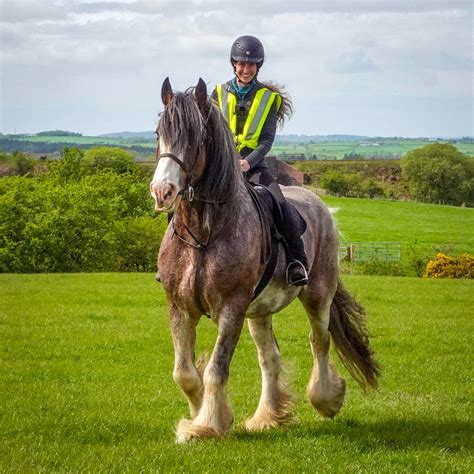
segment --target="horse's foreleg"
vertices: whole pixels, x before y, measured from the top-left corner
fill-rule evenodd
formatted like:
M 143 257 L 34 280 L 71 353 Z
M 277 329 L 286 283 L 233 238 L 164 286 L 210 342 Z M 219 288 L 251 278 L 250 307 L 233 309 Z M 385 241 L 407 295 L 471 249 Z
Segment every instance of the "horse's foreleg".
M 331 299 L 325 294 L 325 297 L 310 299 L 303 297 L 301 299 L 307 311 L 309 320 L 311 325 L 310 342 L 314 360 L 313 368 L 310 380 L 307 387 L 307 395 L 311 403 L 321 416 L 332 418 L 338 413 L 344 401 L 346 384 L 344 379 L 338 375 L 335 367 L 329 360 L 330 335 L 328 330 L 330 314 Z
M 190 410 L 191 417 L 194 418 L 197 414 L 201 405 L 202 397 L 202 379 L 195 365 L 194 354 L 196 335 L 196 327 L 197 321 L 191 319 L 188 315 L 178 312 L 176 308 L 170 306 L 170 322 L 175 352 L 175 360 L 173 374 L 174 381 L 178 384 L 187 398 Z
M 232 411 L 225 388 L 228 379 L 230 362 L 240 335 L 244 318 L 244 314 L 237 316 L 221 316 L 218 325 L 218 337 L 212 355 L 203 373 L 203 399 L 197 416 L 191 421 L 183 420 L 179 423 L 177 431 L 177 441 L 181 443 L 204 437 L 221 437 L 229 430 L 233 420 Z
M 292 409 L 293 405 L 293 401 L 290 393 L 285 384 L 282 380 L 280 354 L 278 347 L 272 328 L 272 315 L 254 319 L 249 319 L 248 322 L 250 333 L 257 347 L 258 356 L 262 377 L 262 389 L 261 396 L 258 407 L 255 413 L 252 417 L 245 421 L 244 426 L 248 431 L 257 431 L 271 428 L 292 421 L 293 417 Z

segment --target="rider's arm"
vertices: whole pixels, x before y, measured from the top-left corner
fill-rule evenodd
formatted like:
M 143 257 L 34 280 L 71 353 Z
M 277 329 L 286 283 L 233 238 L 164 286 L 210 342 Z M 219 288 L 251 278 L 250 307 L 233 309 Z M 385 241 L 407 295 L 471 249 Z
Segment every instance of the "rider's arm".
M 251 169 L 264 162 L 264 159 L 270 150 L 275 139 L 277 123 L 277 108 L 276 101 L 274 101 L 261 131 L 257 147 L 249 154 L 245 158 L 249 163 Z

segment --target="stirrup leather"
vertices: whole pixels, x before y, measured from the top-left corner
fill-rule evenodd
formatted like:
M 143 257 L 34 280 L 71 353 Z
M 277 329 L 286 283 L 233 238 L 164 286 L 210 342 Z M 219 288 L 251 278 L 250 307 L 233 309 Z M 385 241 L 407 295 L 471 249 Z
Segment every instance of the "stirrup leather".
M 286 281 L 288 285 L 295 285 L 297 286 L 302 284 L 306 284 L 308 281 L 308 274 L 306 269 L 302 262 L 296 259 L 295 259 L 288 264 L 286 271 Z M 298 265 L 302 268 L 304 273 L 304 277 L 294 281 L 289 282 L 289 272 L 290 268 L 295 265 Z

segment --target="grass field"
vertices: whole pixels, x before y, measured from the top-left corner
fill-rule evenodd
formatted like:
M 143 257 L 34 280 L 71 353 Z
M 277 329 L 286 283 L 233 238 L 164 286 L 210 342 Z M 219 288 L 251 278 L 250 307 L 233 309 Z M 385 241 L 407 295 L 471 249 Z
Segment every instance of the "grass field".
M 339 209 L 335 216 L 342 235 L 342 241 L 363 242 L 373 241 L 402 242 L 405 252 L 410 245 L 416 245 L 420 252 L 424 252 L 435 257 L 435 248 L 443 248 L 459 254 L 465 252 L 474 253 L 474 209 L 459 207 L 374 199 L 340 198 L 329 196 L 321 197 L 328 206 Z
M 254 347 L 245 328 L 231 367 L 230 391 L 235 413 L 234 429 L 227 439 L 182 446 L 174 444 L 174 425 L 187 411 L 187 404 L 172 380 L 173 351 L 162 290 L 150 274 L 47 274 L 43 275 L 0 275 L 2 294 L 0 302 L 1 353 L 1 422 L 0 471 L 5 472 L 80 472 L 330 472 L 474 472 L 473 446 L 472 315 L 473 281 L 434 280 L 382 277 L 345 277 L 345 283 L 367 307 L 373 347 L 384 369 L 380 392 L 365 397 L 350 380 L 346 402 L 340 415 L 331 421 L 318 419 L 303 395 L 312 365 L 307 335 L 309 330 L 301 307 L 297 302 L 275 317 L 275 329 L 298 402 L 296 425 L 258 434 L 246 434 L 238 425 L 257 408 L 260 380 Z M 198 350 L 210 349 L 216 332 L 212 324 L 203 317 L 198 333 Z
M 378 143 L 372 139 L 367 143 L 360 143 L 352 141 L 332 141 L 316 143 L 298 144 L 291 144 L 274 145 L 270 153 L 278 156 L 284 154 L 304 154 L 307 159 L 315 155 L 320 159 L 341 159 L 347 154 L 357 154 L 366 157 L 370 157 L 375 155 L 390 156 L 403 156 L 410 151 L 430 144 L 431 142 L 424 140 L 399 140 L 381 139 Z M 474 156 L 474 144 L 462 143 L 456 143 L 454 146 L 469 156 Z
M 147 139 L 140 140 L 136 140 L 95 136 L 27 136 L 19 139 L 19 140 L 37 143 L 68 143 L 72 146 L 77 145 L 87 145 L 96 144 L 97 146 L 104 145 L 109 145 L 122 146 L 126 147 L 131 145 L 148 147 L 152 147 L 156 146 L 156 140 L 145 140 Z

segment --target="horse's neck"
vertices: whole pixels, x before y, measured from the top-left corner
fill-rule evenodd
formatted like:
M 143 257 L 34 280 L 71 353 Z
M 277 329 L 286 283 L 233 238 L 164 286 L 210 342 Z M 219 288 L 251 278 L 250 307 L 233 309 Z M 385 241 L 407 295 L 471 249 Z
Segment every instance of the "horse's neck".
M 212 239 L 215 235 L 220 234 L 226 229 L 233 233 L 234 226 L 239 224 L 241 218 L 242 210 L 251 204 L 250 197 L 242 181 L 239 192 L 235 201 L 220 203 L 212 210 L 206 207 L 211 205 L 196 201 L 191 204 L 185 200 L 180 205 L 174 220 L 174 224 L 178 232 L 183 231 L 187 232 L 191 231 L 195 237 L 201 241 L 205 241 L 210 237 Z

